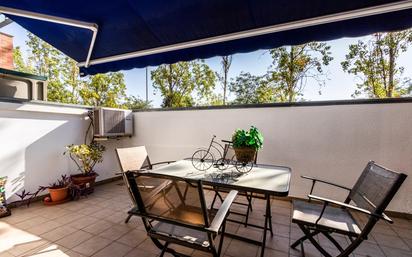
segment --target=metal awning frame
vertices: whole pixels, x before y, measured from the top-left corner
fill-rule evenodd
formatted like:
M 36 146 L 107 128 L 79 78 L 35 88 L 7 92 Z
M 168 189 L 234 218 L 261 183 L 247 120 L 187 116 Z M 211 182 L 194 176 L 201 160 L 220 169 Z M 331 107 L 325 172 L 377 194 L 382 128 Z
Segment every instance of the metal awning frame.
M 228 34 L 202 39 L 185 42 L 127 53 L 95 59 L 91 59 L 91 57 L 98 31 L 98 25 L 96 24 L 59 17 L 10 8 L 0 6 L 0 13 L 7 14 L 34 19 L 87 29 L 93 32 L 86 61 L 78 63 L 78 67 L 88 67 L 92 65 L 100 64 L 145 56 L 150 55 L 196 47 L 207 45 L 252 37 L 285 31 L 326 24 L 370 16 L 393 12 L 400 11 L 412 8 L 412 0 L 404 0 L 404 1 L 349 11 L 332 14 L 301 20 L 270 26 Z
M 90 65 L 90 61 L 98 31 L 98 24 L 86 22 L 70 19 L 54 16 L 22 10 L 16 9 L 0 6 L 0 13 L 6 14 L 33 19 L 38 20 L 54 23 L 66 25 L 86 29 L 92 31 L 92 38 L 89 47 L 88 53 L 85 61 L 82 66 L 87 67 Z

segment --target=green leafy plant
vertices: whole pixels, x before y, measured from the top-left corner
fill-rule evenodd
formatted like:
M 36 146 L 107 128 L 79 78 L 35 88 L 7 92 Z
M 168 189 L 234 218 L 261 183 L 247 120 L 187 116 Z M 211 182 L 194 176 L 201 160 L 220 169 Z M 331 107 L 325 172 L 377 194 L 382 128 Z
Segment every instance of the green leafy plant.
M 252 126 L 251 127 L 248 132 L 242 129 L 237 129 L 233 135 L 232 136 L 233 146 L 236 148 L 248 147 L 251 148 L 258 149 L 262 148 L 264 139 L 262 134 L 256 127 Z
M 103 161 L 103 154 L 105 150 L 105 147 L 95 142 L 90 143 L 92 144 L 88 144 L 75 145 L 73 144 L 66 146 L 66 150 L 63 154 L 69 153 L 70 158 L 74 161 L 81 173 L 85 175 L 90 175 L 95 173 L 94 168 L 96 164 Z
M 61 178 L 54 182 L 49 184 L 48 186 L 39 186 L 39 190 L 42 191 L 43 191 L 49 188 L 54 189 L 56 189 L 68 187 L 71 185 L 71 180 L 69 176 L 65 175 L 61 175 Z

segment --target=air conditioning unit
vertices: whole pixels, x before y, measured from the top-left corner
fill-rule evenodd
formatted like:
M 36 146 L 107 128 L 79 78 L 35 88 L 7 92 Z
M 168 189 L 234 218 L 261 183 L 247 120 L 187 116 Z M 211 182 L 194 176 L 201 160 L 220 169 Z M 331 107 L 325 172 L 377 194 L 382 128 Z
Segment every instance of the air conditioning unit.
M 110 108 L 102 107 L 98 107 L 93 110 L 94 136 L 97 137 L 108 137 L 129 136 L 133 136 L 133 125 L 132 110 L 126 110 Z

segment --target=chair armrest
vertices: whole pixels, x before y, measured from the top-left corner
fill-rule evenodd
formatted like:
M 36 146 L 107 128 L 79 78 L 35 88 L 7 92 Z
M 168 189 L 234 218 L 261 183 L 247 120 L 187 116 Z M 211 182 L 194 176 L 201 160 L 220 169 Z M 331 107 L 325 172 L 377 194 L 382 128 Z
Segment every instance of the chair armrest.
M 146 165 L 141 168 L 146 168 L 144 169 L 149 170 L 154 166 L 164 164 L 169 164 L 177 161 L 161 161 L 163 162 L 151 163 L 150 165 Z
M 308 198 L 324 202 L 325 203 L 329 203 L 342 207 L 350 209 L 356 211 L 372 216 L 382 219 L 390 223 L 394 223 L 393 222 L 388 216 L 384 214 L 380 215 L 373 213 L 368 210 L 355 206 L 338 201 L 317 196 L 313 195 L 308 195 Z
M 207 230 L 211 231 L 215 233 L 218 233 L 220 228 L 225 220 L 227 215 L 228 215 L 230 208 L 238 193 L 238 191 L 232 189 L 226 197 L 219 209 Z
M 137 169 L 139 170 L 134 170 L 126 171 L 128 172 L 137 173 L 141 172 L 148 171 L 148 169 Z M 115 175 L 122 175 L 126 172 L 124 172 L 120 171 L 122 172 L 116 172 Z
M 351 191 L 351 188 L 349 188 L 345 186 L 339 185 L 335 183 L 320 179 L 312 177 L 306 176 L 301 176 L 301 178 L 311 180 L 315 183 L 316 182 L 318 182 L 330 185 L 341 188 L 346 190 Z
M 168 164 L 176 162 L 177 161 L 161 161 L 163 162 L 152 163 L 151 165 L 153 166 L 163 164 Z

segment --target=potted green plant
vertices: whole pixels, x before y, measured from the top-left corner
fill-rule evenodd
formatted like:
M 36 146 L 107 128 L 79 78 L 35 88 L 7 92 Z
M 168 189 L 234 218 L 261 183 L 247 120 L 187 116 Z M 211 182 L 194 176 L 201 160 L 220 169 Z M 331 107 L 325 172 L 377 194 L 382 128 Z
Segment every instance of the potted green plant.
M 44 200 L 45 202 L 60 203 L 68 199 L 69 193 L 69 189 L 71 182 L 69 177 L 65 175 L 62 175 L 60 179 L 46 187 L 42 186 L 38 189 L 41 191 L 48 189 L 50 197 L 46 197 Z
M 232 136 L 232 140 L 236 158 L 238 162 L 246 163 L 254 161 L 255 156 L 258 149 L 262 148 L 263 144 L 263 136 L 259 130 L 256 127 L 252 126 L 248 131 L 241 129 L 237 129 Z
M 70 158 L 74 161 L 78 168 L 81 173 L 73 175 L 70 177 L 73 184 L 93 189 L 93 187 L 95 180 L 98 175 L 94 169 L 95 165 L 103 161 L 103 154 L 105 150 L 104 146 L 99 144 L 96 142 L 92 142 L 91 144 L 71 145 L 66 146 L 66 150 L 63 154 L 69 153 Z

